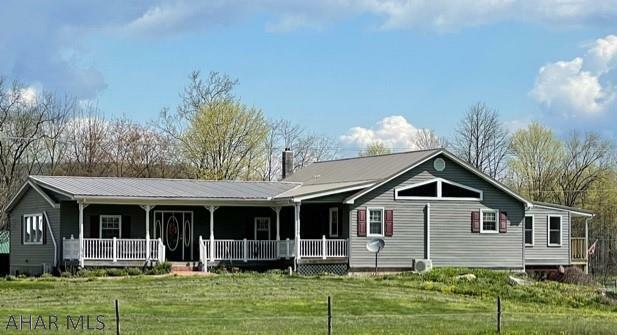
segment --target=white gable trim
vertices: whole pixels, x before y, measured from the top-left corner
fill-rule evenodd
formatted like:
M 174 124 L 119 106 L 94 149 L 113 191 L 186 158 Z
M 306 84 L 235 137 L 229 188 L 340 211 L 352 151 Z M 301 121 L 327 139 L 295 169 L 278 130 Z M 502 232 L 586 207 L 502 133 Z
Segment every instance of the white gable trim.
M 564 208 L 554 207 L 546 205 L 534 204 L 534 207 L 548 209 L 559 211 L 569 212 L 570 213 L 579 216 L 590 217 L 594 217 L 594 214 L 581 212 L 574 210 L 566 209 Z
M 46 200 L 52 208 L 59 208 L 60 205 L 52 200 L 41 188 L 30 180 L 27 180 L 18 191 L 13 198 L 12 198 L 4 209 L 5 213 L 11 211 L 12 209 L 23 196 L 29 187 L 36 191 L 44 200 Z
M 294 197 L 292 198 L 294 202 L 300 202 L 306 200 L 317 198 L 325 196 L 331 195 L 348 192 L 350 191 L 361 190 L 374 185 L 374 183 L 367 183 L 369 184 L 364 184 L 331 190 L 325 191 Z
M 532 208 L 533 204 L 521 196 L 517 194 L 505 186 L 466 163 L 444 149 L 442 149 L 412 165 L 398 172 L 369 188 L 355 194 L 345 199 L 344 203 L 349 204 L 354 204 L 355 200 L 381 186 L 394 179 L 411 170 L 437 156 L 441 154 L 457 163 L 469 171 L 516 199 L 524 203 L 527 208 Z
M 483 191 L 475 188 L 471 187 L 442 178 L 435 178 L 410 185 L 404 186 L 399 188 L 395 188 L 395 200 L 403 200 L 407 199 L 412 200 L 472 200 L 479 201 L 483 200 Z M 437 192 L 436 197 L 426 196 L 403 196 L 399 195 L 399 192 L 435 182 L 437 183 Z M 459 187 L 471 191 L 479 193 L 479 198 L 471 197 L 443 197 L 443 185 L 444 183 Z

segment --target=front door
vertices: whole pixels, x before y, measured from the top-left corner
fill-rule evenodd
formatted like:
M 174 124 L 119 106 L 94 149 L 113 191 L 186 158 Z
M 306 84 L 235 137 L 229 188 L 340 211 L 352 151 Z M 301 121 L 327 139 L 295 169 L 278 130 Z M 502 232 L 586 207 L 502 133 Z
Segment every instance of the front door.
M 162 210 L 154 212 L 154 223 L 153 238 L 161 238 L 166 248 L 166 259 L 172 261 L 188 261 L 193 260 L 193 211 L 184 211 Z
M 257 217 L 255 218 L 254 227 L 254 239 L 257 240 L 270 240 L 270 218 L 268 217 Z

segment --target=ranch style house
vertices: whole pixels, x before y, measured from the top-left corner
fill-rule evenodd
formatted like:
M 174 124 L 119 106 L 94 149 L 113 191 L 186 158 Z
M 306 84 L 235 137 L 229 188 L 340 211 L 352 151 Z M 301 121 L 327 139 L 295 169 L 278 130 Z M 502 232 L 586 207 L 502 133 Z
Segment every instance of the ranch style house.
M 544 203 L 531 202 L 463 161 L 445 149 L 434 149 L 318 162 L 293 172 L 293 152 L 286 150 L 282 154 L 283 180 L 274 182 L 55 176 L 31 176 L 6 207 L 10 222 L 10 273 L 37 274 L 73 267 L 118 267 L 151 265 L 161 261 L 182 262 L 204 271 L 221 264 L 241 267 L 280 268 L 291 266 L 299 273 L 308 275 L 322 272 L 339 273 L 374 270 L 375 254 L 367 250 L 367 242 L 377 238 L 383 239 L 386 245 L 378 254 L 379 271 L 423 270 L 428 268 L 449 266 L 520 270 L 561 266 L 587 267 L 587 225 L 593 214 L 585 210 Z

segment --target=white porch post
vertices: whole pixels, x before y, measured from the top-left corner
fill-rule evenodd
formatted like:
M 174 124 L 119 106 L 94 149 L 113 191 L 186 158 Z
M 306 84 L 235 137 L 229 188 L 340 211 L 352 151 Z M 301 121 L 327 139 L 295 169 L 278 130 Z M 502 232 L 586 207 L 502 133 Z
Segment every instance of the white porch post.
M 80 267 L 84 268 L 84 244 L 83 223 L 84 219 L 83 217 L 84 213 L 84 209 L 88 206 L 81 202 L 79 204 L 79 259 Z
M 210 242 L 210 260 L 213 261 L 215 260 L 214 249 L 215 251 L 214 240 L 214 214 L 215 210 L 219 207 L 212 206 L 208 206 L 205 208 L 207 208 L 210 214 L 210 234 L 209 238 Z
M 589 259 L 588 232 L 588 223 L 589 219 L 586 218 L 585 221 L 585 258 L 586 262 L 585 267 L 585 273 L 588 273 L 589 269 Z
M 150 221 L 150 213 L 151 207 L 150 205 L 146 205 L 142 207 L 145 211 L 146 218 L 145 221 L 145 229 L 146 249 L 145 247 L 146 253 L 146 261 L 147 263 L 150 259 L 150 235 L 149 231 Z
M 297 260 L 301 259 L 300 252 L 300 245 L 301 247 L 300 238 L 301 238 L 300 229 L 301 225 L 300 224 L 300 208 L 301 206 L 299 202 L 295 204 L 295 242 L 296 262 L 294 263 L 297 267 Z
M 273 207 L 271 208 L 275 211 L 276 217 L 276 240 L 279 241 L 280 241 L 280 215 L 281 207 Z

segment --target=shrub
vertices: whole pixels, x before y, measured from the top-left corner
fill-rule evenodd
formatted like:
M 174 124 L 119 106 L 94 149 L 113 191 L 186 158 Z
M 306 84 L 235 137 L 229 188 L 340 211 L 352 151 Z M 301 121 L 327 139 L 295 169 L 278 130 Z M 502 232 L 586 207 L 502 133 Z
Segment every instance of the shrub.
M 137 268 L 129 268 L 125 270 L 129 276 L 135 276 L 142 275 L 143 273 L 141 269 Z
M 598 285 L 591 276 L 587 274 L 577 267 L 566 267 L 563 273 L 558 280 L 560 282 L 571 284 L 584 285 L 589 286 L 593 286 Z
M 153 267 L 144 271 L 145 274 L 150 275 L 154 275 L 167 274 L 171 272 L 171 263 L 166 262 L 160 263 Z
M 68 271 L 63 271 L 65 272 L 62 272 L 60 276 L 63 278 L 69 278 L 73 277 L 73 274 L 72 273 Z
M 126 269 L 118 268 L 109 268 L 108 270 L 107 268 L 106 274 L 107 276 L 114 277 L 126 276 L 128 275 L 128 271 Z
M 16 279 L 18 278 L 13 275 L 7 275 L 6 277 L 5 275 L 5 280 L 9 281 L 13 281 L 18 280 Z

